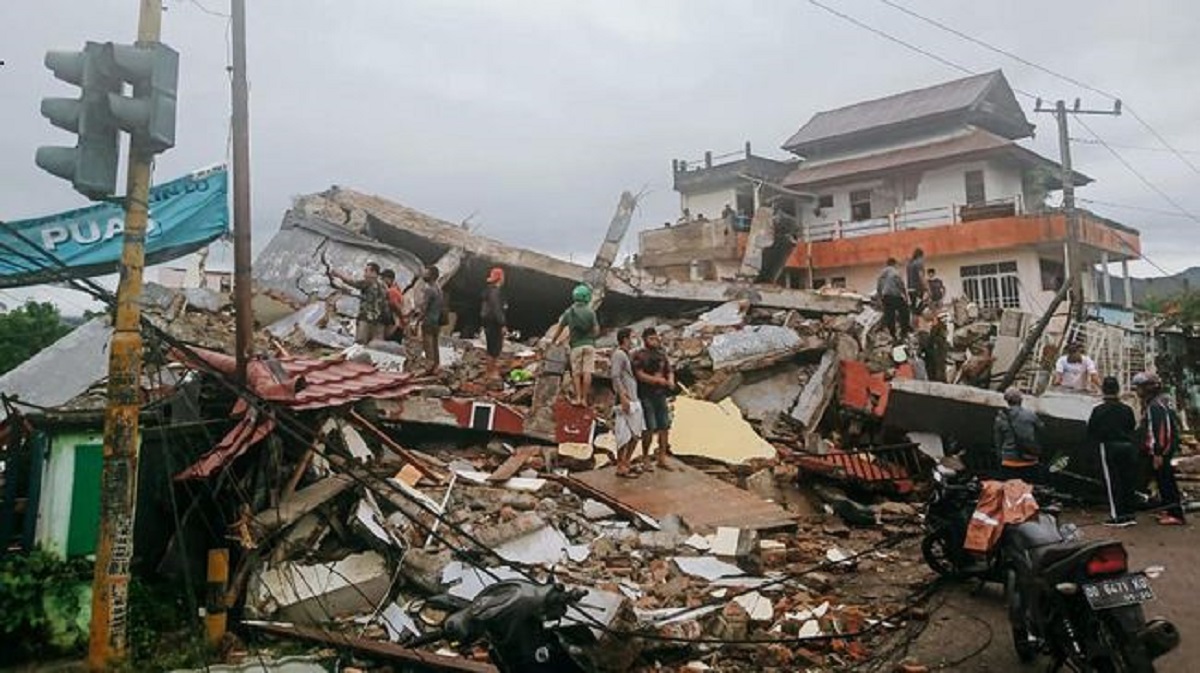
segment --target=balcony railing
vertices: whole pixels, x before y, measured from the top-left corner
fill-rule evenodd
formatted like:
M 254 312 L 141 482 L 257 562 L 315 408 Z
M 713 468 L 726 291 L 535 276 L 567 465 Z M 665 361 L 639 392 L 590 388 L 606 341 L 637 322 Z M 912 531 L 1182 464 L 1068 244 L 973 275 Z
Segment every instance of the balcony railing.
M 1021 195 L 968 205 L 953 204 L 939 207 L 890 213 L 886 216 L 854 221 L 839 220 L 828 222 L 809 224 L 804 227 L 805 239 L 811 242 L 826 241 L 874 235 L 906 230 L 931 227 L 996 217 L 1009 217 L 1023 214 L 1023 203 Z

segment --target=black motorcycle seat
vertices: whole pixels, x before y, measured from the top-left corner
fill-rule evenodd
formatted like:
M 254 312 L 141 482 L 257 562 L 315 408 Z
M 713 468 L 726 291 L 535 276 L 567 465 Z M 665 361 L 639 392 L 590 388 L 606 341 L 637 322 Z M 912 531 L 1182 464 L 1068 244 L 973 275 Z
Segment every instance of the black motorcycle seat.
M 1031 550 L 1062 542 L 1063 540 L 1058 528 L 1057 522 L 1051 515 L 1040 513 L 1037 518 L 1023 523 L 1006 527 L 1005 533 L 1017 547 L 1026 550 Z
M 1077 542 L 1062 542 L 1039 547 L 1031 550 L 1030 555 L 1033 567 L 1036 569 L 1046 568 L 1080 551 L 1081 545 Z

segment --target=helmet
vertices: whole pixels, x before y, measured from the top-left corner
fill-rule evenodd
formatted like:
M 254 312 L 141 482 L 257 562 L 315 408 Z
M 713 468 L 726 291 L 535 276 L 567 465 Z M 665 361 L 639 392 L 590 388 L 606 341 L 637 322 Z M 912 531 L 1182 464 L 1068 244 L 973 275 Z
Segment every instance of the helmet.
M 585 303 L 591 302 L 592 297 L 592 290 L 587 284 L 579 284 L 573 290 L 572 295 L 574 302 Z

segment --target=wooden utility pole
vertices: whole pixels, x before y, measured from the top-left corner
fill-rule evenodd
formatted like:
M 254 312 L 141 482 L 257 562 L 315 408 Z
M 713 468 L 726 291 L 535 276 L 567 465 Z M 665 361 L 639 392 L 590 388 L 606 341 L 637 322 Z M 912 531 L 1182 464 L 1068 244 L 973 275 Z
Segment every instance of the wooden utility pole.
M 129 567 L 132 556 L 139 437 L 140 390 L 143 348 L 140 330 L 140 296 L 142 290 L 149 193 L 153 152 L 131 133 L 130 139 L 122 255 L 110 359 L 104 429 L 100 514 L 93 587 L 88 663 L 91 670 L 104 670 L 127 656 L 127 635 Z M 161 0 L 141 0 L 137 38 L 139 46 L 149 46 L 160 42 L 162 8 Z
M 234 301 L 236 320 L 236 334 L 235 339 L 237 380 L 244 383 L 246 379 L 246 367 L 251 353 L 254 323 L 252 308 L 251 267 L 251 220 L 249 164 L 248 91 L 246 68 L 246 51 L 245 0 L 231 0 L 232 64 L 232 102 L 233 190 L 234 268 Z

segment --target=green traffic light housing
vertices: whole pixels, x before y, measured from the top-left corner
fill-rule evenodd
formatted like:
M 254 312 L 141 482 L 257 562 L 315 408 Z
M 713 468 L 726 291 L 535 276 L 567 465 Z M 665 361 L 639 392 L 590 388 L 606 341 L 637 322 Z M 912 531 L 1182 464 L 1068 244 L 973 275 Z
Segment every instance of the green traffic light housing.
M 133 135 L 136 144 L 156 154 L 174 146 L 178 74 L 178 53 L 166 45 L 159 43 L 128 45 L 109 43 L 106 46 L 115 75 L 133 85 L 133 97 L 124 96 L 119 93 L 111 93 L 108 97 L 109 109 L 117 126 Z
M 49 51 L 45 57 L 45 64 L 57 78 L 81 88 L 79 98 L 47 98 L 42 100 L 41 112 L 54 126 L 76 134 L 77 140 L 75 147 L 57 146 L 38 147 L 34 160 L 37 165 L 53 175 L 69 180 L 77 191 L 91 199 L 100 199 L 110 196 L 115 192 L 119 154 L 119 132 L 110 115 L 108 101 L 109 94 L 121 91 L 121 81 L 112 74 L 112 68 L 107 65 L 106 45 L 88 42 L 82 51 Z

